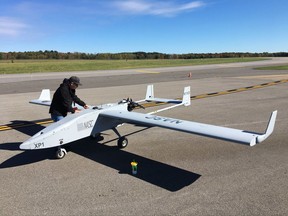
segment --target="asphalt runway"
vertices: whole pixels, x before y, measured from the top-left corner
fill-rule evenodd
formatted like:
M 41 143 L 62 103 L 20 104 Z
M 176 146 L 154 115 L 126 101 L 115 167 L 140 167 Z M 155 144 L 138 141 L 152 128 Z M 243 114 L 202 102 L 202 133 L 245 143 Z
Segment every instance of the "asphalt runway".
M 159 128 L 145 128 L 126 125 L 119 128 L 121 135 L 128 135 L 129 145 L 123 150 L 117 149 L 114 131 L 108 131 L 104 134 L 105 140 L 98 143 L 88 138 L 69 144 L 69 152 L 63 160 L 54 160 L 54 150 L 28 151 L 19 151 L 19 145 L 45 126 L 39 125 L 0 132 L 1 141 L 0 146 L 0 215 L 162 215 L 288 215 L 288 180 L 287 109 L 288 102 L 287 97 L 288 83 L 282 84 L 241 92 L 194 100 L 190 107 L 181 107 L 161 113 L 158 115 L 253 131 L 264 132 L 271 112 L 278 109 L 278 114 L 274 133 L 262 143 L 253 147 Z M 55 90 L 63 78 L 75 74 L 79 75 L 83 84 L 77 91 L 80 98 L 93 105 L 119 101 L 124 98 L 131 97 L 135 100 L 144 98 L 147 84 L 153 83 L 156 96 L 171 98 L 181 97 L 184 86 L 191 85 L 191 95 L 223 91 L 288 78 L 288 71 L 253 70 L 256 66 L 288 63 L 288 58 L 277 58 L 269 61 L 238 64 L 228 64 L 208 66 L 129 70 L 102 72 L 93 72 L 31 75 L 17 76 L 1 75 L 0 91 L 1 111 L 0 125 L 22 122 L 28 122 L 49 117 L 47 107 L 29 104 L 28 101 L 38 97 L 42 88 L 50 88 Z M 130 163 L 134 160 L 138 162 L 138 175 L 132 175 Z M 144 110 L 137 110 L 137 112 L 147 112 L 160 108 L 155 107 Z M 187 77 L 191 71 L 192 77 Z

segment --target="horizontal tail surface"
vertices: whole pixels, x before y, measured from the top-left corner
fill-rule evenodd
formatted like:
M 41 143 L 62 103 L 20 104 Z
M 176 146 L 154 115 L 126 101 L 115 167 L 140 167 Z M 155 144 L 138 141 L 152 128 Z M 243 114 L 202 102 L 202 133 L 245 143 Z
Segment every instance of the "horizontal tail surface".
M 154 86 L 152 85 L 148 85 L 147 88 L 145 100 L 149 102 L 157 102 L 179 104 L 184 104 L 186 106 L 190 105 L 190 88 L 189 86 L 184 88 L 183 99 L 183 100 L 172 99 L 160 98 L 156 98 L 154 95 Z
M 51 104 L 50 89 L 43 89 L 41 93 L 39 98 L 37 99 L 31 100 L 30 103 L 35 104 L 47 106 L 50 106 Z

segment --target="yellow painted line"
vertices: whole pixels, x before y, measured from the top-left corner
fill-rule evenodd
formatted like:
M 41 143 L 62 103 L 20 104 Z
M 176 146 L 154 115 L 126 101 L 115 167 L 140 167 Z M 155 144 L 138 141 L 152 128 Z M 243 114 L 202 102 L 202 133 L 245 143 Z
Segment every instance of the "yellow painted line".
M 288 74 L 279 74 L 275 75 L 265 75 L 251 76 L 247 76 L 235 77 L 237 78 L 252 79 L 286 79 L 288 78 Z
M 0 126 L 0 131 L 4 131 L 14 129 L 30 126 L 36 125 L 40 125 L 49 124 L 53 122 L 52 120 L 48 119 L 47 120 L 37 121 L 33 121 L 25 123 L 21 123 L 13 124 L 4 125 Z
M 279 84 L 286 83 L 288 82 L 288 79 L 283 79 L 285 80 L 280 80 L 267 83 L 265 83 L 253 86 L 244 87 L 236 89 L 226 90 L 227 91 L 216 92 L 194 96 L 191 97 L 191 100 L 200 99 L 216 96 L 224 95 L 234 93 L 246 91 L 254 89 L 262 88 L 271 86 Z
M 208 95 L 206 94 L 204 95 L 192 96 L 191 99 L 194 98 L 192 99 L 196 98 L 194 99 L 200 99 L 208 97 Z
M 54 121 L 50 120 L 46 120 L 48 121 L 43 121 L 35 123 L 38 125 L 47 124 L 53 123 L 52 122 Z
M 251 90 L 261 88 L 272 86 L 285 83 L 288 83 L 288 79 L 284 79 L 282 80 L 275 81 L 273 82 L 265 83 L 257 85 L 228 90 L 219 92 L 215 92 L 204 94 L 193 96 L 190 97 L 191 100 L 202 99 L 217 96 L 235 93 Z M 4 125 L 0 126 L 0 131 L 10 130 L 13 129 L 30 126 L 37 125 L 49 124 L 53 122 L 53 121 L 49 119 L 45 119 L 43 120 L 39 120 L 26 123 L 19 123 Z M 146 103 L 142 105 L 146 108 L 153 107 L 154 107 L 166 104 L 167 103 L 160 102 L 162 103 L 151 102 L 153 103 Z M 177 100 L 182 100 L 182 98 L 177 98 Z
M 135 70 L 136 72 L 143 73 L 148 73 L 155 74 L 159 74 L 160 72 L 151 71 L 145 70 Z
M 244 88 L 240 88 L 236 90 L 240 91 L 246 91 L 248 89 Z

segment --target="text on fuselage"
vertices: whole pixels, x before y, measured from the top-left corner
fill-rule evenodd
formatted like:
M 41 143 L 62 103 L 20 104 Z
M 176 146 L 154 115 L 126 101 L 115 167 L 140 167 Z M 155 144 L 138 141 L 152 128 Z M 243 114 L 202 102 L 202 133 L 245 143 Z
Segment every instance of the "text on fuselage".
M 95 120 L 89 120 L 89 121 L 77 124 L 77 127 L 78 131 L 88 129 L 93 127 L 93 121 Z
M 144 118 L 148 119 L 152 119 L 153 120 L 166 122 L 171 123 L 178 124 L 182 123 L 182 121 L 177 119 L 173 119 L 164 117 L 154 116 L 147 116 Z
M 34 143 L 34 149 L 37 149 L 45 147 L 44 146 L 44 142 L 39 142 L 41 143 Z

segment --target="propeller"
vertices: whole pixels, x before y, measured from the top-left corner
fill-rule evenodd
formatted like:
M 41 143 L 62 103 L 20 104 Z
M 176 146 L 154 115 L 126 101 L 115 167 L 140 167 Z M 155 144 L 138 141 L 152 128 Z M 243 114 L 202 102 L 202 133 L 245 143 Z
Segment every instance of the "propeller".
M 145 107 L 138 103 L 132 100 L 133 99 L 128 97 L 126 100 L 126 101 L 128 104 L 128 111 L 131 111 L 137 107 L 139 107 L 143 109 L 145 109 Z

